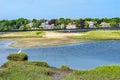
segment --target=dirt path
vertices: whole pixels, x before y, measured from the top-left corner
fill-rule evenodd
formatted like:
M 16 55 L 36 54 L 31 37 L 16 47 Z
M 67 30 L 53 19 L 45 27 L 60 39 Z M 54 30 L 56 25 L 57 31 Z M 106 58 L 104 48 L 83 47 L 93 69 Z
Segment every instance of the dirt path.
M 54 72 L 52 73 L 56 73 L 53 75 L 53 80 L 65 80 L 66 76 L 70 74 L 72 72 L 68 71 L 62 71 L 56 68 L 52 68 L 50 69 Z

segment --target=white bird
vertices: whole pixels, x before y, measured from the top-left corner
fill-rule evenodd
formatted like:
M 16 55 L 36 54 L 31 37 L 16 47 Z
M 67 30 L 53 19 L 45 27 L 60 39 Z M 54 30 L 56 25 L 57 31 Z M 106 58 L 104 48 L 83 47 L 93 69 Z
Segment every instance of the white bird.
M 20 50 L 19 49 L 18 54 L 21 53 L 22 49 L 21 47 Z

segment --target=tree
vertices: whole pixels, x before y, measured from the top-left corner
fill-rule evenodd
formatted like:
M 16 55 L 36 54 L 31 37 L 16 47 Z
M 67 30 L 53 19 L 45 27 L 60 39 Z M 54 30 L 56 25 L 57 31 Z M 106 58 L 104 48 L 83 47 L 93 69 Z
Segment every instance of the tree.
M 89 26 L 88 21 L 85 21 L 84 26 L 84 28 L 89 28 Z
M 55 24 L 56 22 L 56 26 L 57 25 L 65 24 L 65 19 L 63 18 L 59 18 L 61 19 L 56 20 Z
M 25 25 L 29 23 L 29 20 L 22 18 L 20 18 L 16 20 L 16 28 L 19 29 L 21 27 L 19 26 Z
M 50 24 L 55 24 L 56 23 L 56 19 L 51 19 L 48 23 L 48 24 L 52 25 Z
M 70 18 L 66 18 L 65 20 L 65 24 L 67 24 L 71 22 L 72 20 Z
M 83 20 L 88 21 L 92 21 L 94 19 L 90 18 L 86 18 Z
M 27 25 L 21 25 L 19 29 L 20 30 L 31 30 L 30 26 L 28 25 L 30 24 L 25 24 Z
M 75 21 L 74 19 L 76 26 L 80 28 L 80 23 L 81 19 L 76 19 Z
M 116 22 L 110 22 L 111 27 L 119 27 L 119 24 Z
M 33 22 L 33 27 L 35 28 L 39 28 L 39 27 L 41 24 L 42 23 L 38 20 L 35 22 Z
M 96 18 L 95 17 L 94 22 L 97 22 L 98 26 L 100 23 L 101 25 L 102 19 Z
M 103 22 L 105 22 L 109 23 L 110 21 L 110 19 L 108 18 L 103 18 Z

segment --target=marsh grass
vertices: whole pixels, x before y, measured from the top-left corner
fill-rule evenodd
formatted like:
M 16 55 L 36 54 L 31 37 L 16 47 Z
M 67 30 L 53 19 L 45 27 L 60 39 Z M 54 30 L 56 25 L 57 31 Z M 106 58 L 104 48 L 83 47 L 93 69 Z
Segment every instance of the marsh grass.
M 120 30 L 98 30 L 94 31 L 91 31 L 83 33 L 83 35 L 73 37 L 76 38 L 83 39 L 87 39 L 100 40 L 120 40 Z
M 50 67 L 46 67 L 46 64 L 44 67 L 42 64 L 42 67 L 35 64 L 33 63 L 35 62 L 20 61 L 9 61 L 2 66 L 2 70 L 0 70 L 0 80 L 52 80 L 51 76 L 52 74 L 52 73 L 49 68 Z
M 7 56 L 8 61 L 9 60 L 18 61 L 23 61 L 28 60 L 28 57 L 26 53 L 22 52 L 18 53 L 20 54 L 16 53 L 12 53 Z
M 73 72 L 73 73 L 68 76 L 66 80 L 120 80 L 120 75 L 119 77 L 120 73 L 120 66 L 118 65 L 114 65 L 116 66 L 106 66 L 98 67 L 94 69 L 90 70 L 82 70 L 84 71 L 80 70 L 77 70 Z
M 66 65 L 62 65 L 60 68 L 60 70 L 65 71 L 72 71 L 72 69 L 71 69 Z
M 12 32 L 4 34 L 0 34 L 0 37 L 1 39 L 4 38 L 2 39 L 7 38 L 37 38 L 42 37 L 42 35 L 46 34 L 42 31 L 26 31 L 24 32 Z
M 59 80 L 63 79 L 63 77 L 60 75 L 64 75 L 64 79 L 65 80 L 120 80 L 120 65 L 105 66 L 101 66 L 91 70 L 73 70 L 67 73 L 63 73 L 66 72 L 66 68 L 68 71 L 69 67 L 67 66 L 63 66 L 59 69 L 55 68 L 56 69 L 51 69 L 51 67 L 49 67 L 49 65 L 45 62 L 35 62 L 37 61 L 33 62 L 35 61 L 30 62 L 26 61 L 9 61 L 5 63 L 2 67 L 1 69 L 0 67 L 0 80 L 52 80 L 53 76 L 53 75 L 59 78 L 61 79 Z M 64 70 L 61 73 L 61 69 Z M 56 80 L 58 79 L 56 78 L 55 78 Z

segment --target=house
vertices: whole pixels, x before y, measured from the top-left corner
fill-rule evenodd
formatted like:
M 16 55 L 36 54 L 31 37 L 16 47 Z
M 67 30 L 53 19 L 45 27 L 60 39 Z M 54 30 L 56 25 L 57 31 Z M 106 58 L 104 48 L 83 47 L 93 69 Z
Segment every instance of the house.
M 96 25 L 95 27 L 94 22 L 90 21 L 88 21 L 89 28 L 96 28 Z
M 110 25 L 110 24 L 111 23 L 102 22 L 100 25 L 104 28 L 112 27 Z
M 76 29 L 76 27 L 77 29 L 76 24 L 68 23 L 70 24 L 66 25 L 66 29 Z
M 64 23 L 63 25 L 62 23 L 60 26 L 61 29 L 64 29 L 65 27 Z
M 53 24 L 48 24 L 48 21 L 43 23 L 40 25 L 41 28 L 46 29 L 52 29 L 56 26 Z
M 120 24 L 119 22 L 119 26 L 120 28 Z
M 31 29 L 33 25 L 33 24 L 31 21 L 28 25 L 30 26 Z

